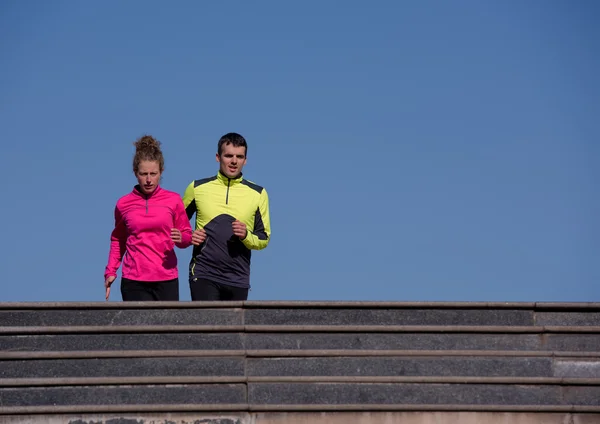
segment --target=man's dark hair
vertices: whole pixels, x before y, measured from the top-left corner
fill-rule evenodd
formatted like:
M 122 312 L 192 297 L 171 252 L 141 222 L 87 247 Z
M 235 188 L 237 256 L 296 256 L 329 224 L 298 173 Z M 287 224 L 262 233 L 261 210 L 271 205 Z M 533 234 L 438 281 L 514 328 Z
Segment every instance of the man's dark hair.
M 245 154 L 247 157 L 247 151 L 248 149 L 246 141 L 244 137 L 237 133 L 231 133 L 226 134 L 221 137 L 218 143 L 218 153 L 220 157 L 222 153 L 222 146 L 225 144 L 230 144 L 236 147 L 245 147 Z

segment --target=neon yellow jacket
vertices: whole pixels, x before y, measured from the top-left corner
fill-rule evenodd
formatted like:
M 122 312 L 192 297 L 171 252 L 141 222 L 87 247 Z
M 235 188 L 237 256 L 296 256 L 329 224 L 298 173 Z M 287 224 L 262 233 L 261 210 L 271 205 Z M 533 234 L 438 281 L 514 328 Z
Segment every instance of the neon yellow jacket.
M 186 189 L 182 199 L 189 219 L 196 213 L 196 222 L 195 229 L 203 228 L 207 234 L 206 240 L 199 246 L 194 246 L 190 267 L 190 280 L 201 278 L 237 287 L 250 288 L 250 277 L 251 249 L 258 250 L 267 247 L 271 234 L 269 212 L 269 203 L 267 190 L 243 178 L 231 179 L 219 172 L 216 176 L 192 181 Z M 242 240 L 233 234 L 232 223 L 236 219 L 246 224 L 248 231 L 246 238 Z

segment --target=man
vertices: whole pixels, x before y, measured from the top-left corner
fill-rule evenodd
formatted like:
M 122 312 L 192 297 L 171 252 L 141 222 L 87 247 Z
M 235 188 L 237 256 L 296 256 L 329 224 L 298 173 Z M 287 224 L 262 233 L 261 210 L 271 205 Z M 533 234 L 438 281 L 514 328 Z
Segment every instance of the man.
M 192 300 L 247 300 L 250 281 L 251 250 L 260 250 L 268 246 L 270 235 L 269 202 L 267 192 L 264 188 L 245 179 L 241 173 L 246 163 L 247 151 L 247 141 L 238 133 L 227 133 L 219 139 L 216 159 L 219 164 L 219 171 L 215 176 L 193 181 L 185 190 L 183 201 L 189 219 L 196 213 L 195 230 L 192 235 L 193 252 L 189 272 L 189 279 Z

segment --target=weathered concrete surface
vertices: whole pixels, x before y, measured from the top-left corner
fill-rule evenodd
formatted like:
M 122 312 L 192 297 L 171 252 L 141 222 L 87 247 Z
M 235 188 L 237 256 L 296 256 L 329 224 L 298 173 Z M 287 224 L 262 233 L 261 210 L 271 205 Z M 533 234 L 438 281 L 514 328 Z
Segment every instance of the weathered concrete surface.
M 562 406 L 575 405 L 600 406 L 600 388 L 593 386 L 571 386 L 563 387 L 556 385 L 457 384 L 438 384 L 400 383 L 396 384 L 358 383 L 254 383 L 248 385 L 248 402 L 252 405 L 291 405 L 295 404 L 308 405 L 346 405 L 351 404 L 366 405 L 389 404 L 398 405 L 425 405 L 429 404 L 444 405 L 515 405 Z
M 66 415 L 44 416 L 39 415 L 17 416 L 0 416 L 0 424 L 108 424 L 252 424 L 254 417 L 246 413 L 238 414 L 218 414 L 216 415 L 192 413 L 187 414 L 175 413 L 150 414 L 141 415 L 139 414 L 106 414 L 84 415 Z
M 591 359 L 567 359 L 555 360 L 554 364 L 555 376 L 560 377 L 599 378 L 600 376 L 600 360 L 593 358 Z
M 49 387 L 30 387 L 0 388 L 0 406 L 5 407 L 65 406 L 82 405 L 151 405 L 164 403 L 189 405 L 204 404 L 244 404 L 246 400 L 246 389 L 244 385 L 238 384 L 189 384 L 187 385 L 149 385 L 115 386 Z
M 257 414 L 256 419 L 253 424 L 345 424 L 349 423 L 356 424 L 596 424 L 600 423 L 600 414 L 531 413 L 477 412 L 350 412 L 346 413 L 279 413 Z
M 18 335 L 0 336 L 0 351 L 75 351 L 98 350 L 182 350 L 198 349 L 239 350 L 245 349 L 254 350 L 307 350 L 323 349 L 368 350 L 450 350 L 557 351 L 600 352 L 600 337 L 596 334 L 493 334 L 375 333 L 245 333 L 243 338 L 242 333 L 199 333 L 153 334 L 72 334 L 50 335 Z
M 215 350 L 240 350 L 244 349 L 241 335 L 234 333 L 178 333 L 174 334 L 82 334 L 66 335 L 4 336 L 0 337 L 0 351 L 66 351 L 113 350 L 117 351 L 124 350 L 192 350 L 198 349 Z
M 596 352 L 600 351 L 600 337 L 596 334 L 514 334 L 510 333 L 502 334 L 435 333 L 298 333 L 280 333 L 246 333 L 246 349 L 265 350 L 271 349 L 280 350 L 324 349 L 367 350 L 466 350 L 539 351 L 565 351 Z
M 0 416 L 0 424 L 346 424 L 350 423 L 355 424 L 596 424 L 600 422 L 600 414 L 541 413 L 473 412 L 333 412 L 315 413 L 294 412 L 290 413 L 216 414 L 188 413 L 140 414 L 59 415 L 51 416 L 32 415 L 18 416 Z
M 600 423 L 600 414 L 531 413 L 506 413 L 500 412 L 494 413 L 474 412 L 356 412 L 352 413 L 281 413 L 257 414 L 256 419 L 253 424 L 345 424 L 349 423 L 356 424 L 596 424 Z
M 242 309 L 160 309 L 138 310 L 125 310 L 117 308 L 110 310 L 50 310 L 0 311 L 0 326 L 109 326 L 132 325 L 242 325 Z
M 600 326 L 600 312 L 537 312 L 535 318 L 535 325 L 552 326 Z
M 533 312 L 516 310 L 452 310 L 418 309 L 405 310 L 397 309 L 380 310 L 364 309 L 290 309 L 250 309 L 245 312 L 245 325 L 252 325 L 391 325 L 480 325 L 503 326 L 527 326 L 534 325 Z M 563 317 L 559 317 L 552 322 L 559 321 Z M 574 323 L 581 319 L 576 318 Z
M 81 377 L 137 377 L 160 376 L 245 376 L 244 359 L 240 357 L 165 357 L 163 358 L 104 358 L 49 360 L 11 360 L 0 361 L 0 378 L 58 378 Z
M 246 333 L 246 348 L 254 350 L 304 350 L 328 349 L 341 350 L 513 350 L 530 351 L 543 350 L 543 339 L 537 334 L 440 334 L 420 333 L 416 334 L 406 333 L 300 333 Z M 576 334 L 572 341 L 563 345 L 564 350 L 574 350 L 577 339 Z M 593 350 L 593 341 L 586 347 L 586 341 L 576 344 L 584 350 Z M 598 346 L 600 344 L 600 338 L 596 337 Z M 560 343 L 556 343 L 558 349 Z
M 490 357 L 474 357 L 329 357 L 303 358 L 249 358 L 246 365 L 246 372 L 248 376 L 489 376 L 514 376 L 553 377 L 552 358 Z M 597 368 L 600 375 L 600 362 L 585 361 L 583 366 L 578 362 L 561 361 L 560 377 L 567 377 L 576 372 L 585 376 L 589 369 Z

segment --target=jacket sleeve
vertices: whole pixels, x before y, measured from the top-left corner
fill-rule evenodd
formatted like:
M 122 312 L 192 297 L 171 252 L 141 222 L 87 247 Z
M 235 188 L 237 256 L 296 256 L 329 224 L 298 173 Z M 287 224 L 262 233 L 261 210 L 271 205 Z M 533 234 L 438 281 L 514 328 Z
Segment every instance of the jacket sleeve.
M 105 280 L 109 276 L 117 276 L 117 271 L 120 265 L 126 249 L 127 229 L 123 218 L 117 204 L 114 211 L 115 219 L 115 227 L 111 234 L 111 239 L 108 262 L 105 271 L 104 276 Z
M 193 180 L 187 187 L 182 198 L 183 202 L 183 206 L 187 215 L 189 221 L 192 217 L 196 213 L 195 190 L 195 185 Z
M 269 208 L 269 201 L 267 191 L 263 188 L 260 195 L 259 201 L 259 205 L 255 213 L 254 227 L 252 231 L 248 230 L 246 238 L 241 241 L 248 249 L 260 250 L 266 248 L 270 240 L 271 234 Z
M 175 213 L 175 220 L 174 224 L 176 229 L 180 230 L 182 237 L 182 241 L 174 244 L 179 248 L 186 248 L 191 245 L 192 231 L 189 219 L 184 208 L 183 203 L 178 196 L 176 200 Z

